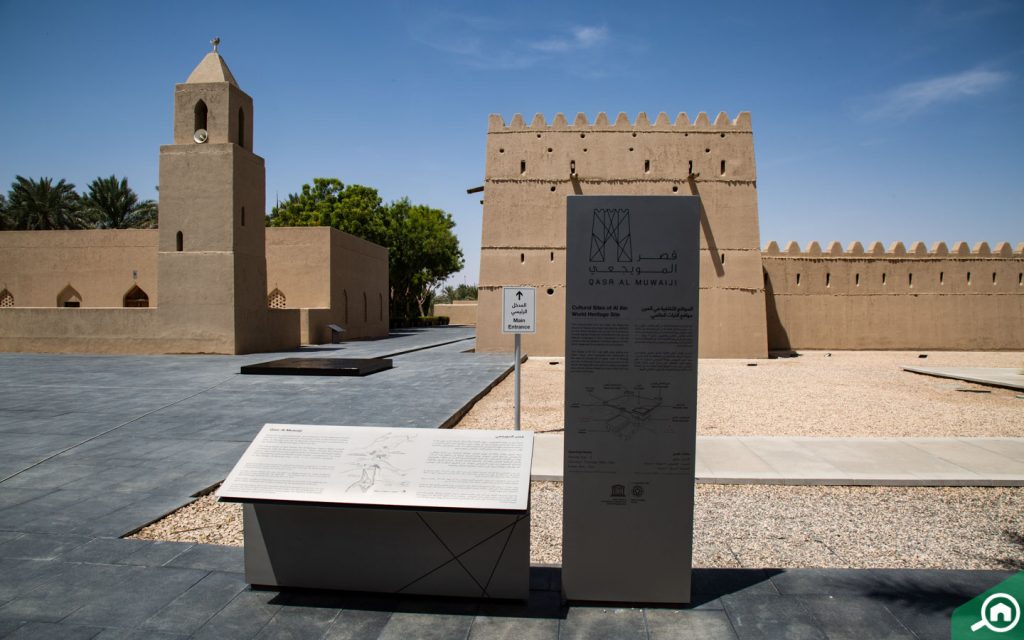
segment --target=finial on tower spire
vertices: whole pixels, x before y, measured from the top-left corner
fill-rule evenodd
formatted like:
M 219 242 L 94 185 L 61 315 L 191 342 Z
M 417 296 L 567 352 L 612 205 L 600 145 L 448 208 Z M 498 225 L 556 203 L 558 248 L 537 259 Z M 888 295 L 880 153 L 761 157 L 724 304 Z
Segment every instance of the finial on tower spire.
M 213 48 L 213 52 L 217 53 L 218 51 L 218 47 L 220 43 L 220 39 L 219 37 L 215 37 L 210 41 L 211 43 Z

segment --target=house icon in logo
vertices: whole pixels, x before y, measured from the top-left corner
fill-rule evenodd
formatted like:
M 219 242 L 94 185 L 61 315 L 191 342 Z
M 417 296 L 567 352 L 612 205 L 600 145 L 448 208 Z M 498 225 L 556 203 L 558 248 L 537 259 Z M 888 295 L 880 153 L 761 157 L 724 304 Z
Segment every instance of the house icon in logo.
M 994 622 L 1009 623 L 1014 618 L 1014 613 L 1010 606 L 1004 602 L 1000 602 L 992 606 L 988 611 L 988 618 L 989 622 Z

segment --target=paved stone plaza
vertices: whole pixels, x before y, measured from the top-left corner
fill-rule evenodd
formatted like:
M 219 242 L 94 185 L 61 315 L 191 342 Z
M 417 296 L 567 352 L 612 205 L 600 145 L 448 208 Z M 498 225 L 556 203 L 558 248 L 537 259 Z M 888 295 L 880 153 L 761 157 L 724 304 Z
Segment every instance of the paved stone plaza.
M 999 571 L 695 569 L 695 603 L 684 609 L 563 606 L 558 568 L 534 566 L 529 603 L 492 603 L 289 590 L 252 590 L 243 582 L 241 548 L 119 539 L 123 535 L 190 501 L 193 495 L 221 481 L 264 422 L 384 425 L 431 428 L 445 425 L 506 372 L 511 364 L 507 355 L 463 353 L 473 347 L 472 329 L 447 328 L 406 332 L 386 340 L 304 349 L 305 357 L 394 357 L 395 368 L 366 378 L 326 378 L 238 375 L 239 366 L 283 357 L 282 353 L 245 356 L 105 356 L 0 354 L 0 587 L 0 637 L 7 638 L 458 638 L 946 638 L 951 609 L 1010 575 Z

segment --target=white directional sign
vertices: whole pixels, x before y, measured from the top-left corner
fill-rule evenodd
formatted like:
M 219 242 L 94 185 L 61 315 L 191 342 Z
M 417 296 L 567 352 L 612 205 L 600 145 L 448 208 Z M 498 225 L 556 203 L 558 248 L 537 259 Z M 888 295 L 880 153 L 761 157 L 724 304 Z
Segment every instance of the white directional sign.
M 502 332 L 515 334 L 522 333 L 536 333 L 536 289 L 532 287 L 503 287 L 503 301 Z

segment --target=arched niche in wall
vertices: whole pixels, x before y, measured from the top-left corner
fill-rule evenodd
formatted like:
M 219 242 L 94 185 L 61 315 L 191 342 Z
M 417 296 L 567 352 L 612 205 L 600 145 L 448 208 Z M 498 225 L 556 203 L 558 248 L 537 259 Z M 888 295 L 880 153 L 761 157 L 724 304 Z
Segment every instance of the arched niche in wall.
M 149 298 L 145 291 L 135 284 L 125 294 L 123 298 L 123 307 L 130 308 L 149 308 Z
M 268 307 L 272 309 L 286 309 L 286 296 L 277 287 L 268 294 Z
M 74 308 L 82 306 L 82 298 L 78 291 L 69 284 L 57 295 L 57 307 L 65 307 Z
M 4 288 L 5 289 L 0 290 L 0 308 L 9 308 L 14 307 L 14 299 L 13 294 L 10 293 L 8 289 Z

